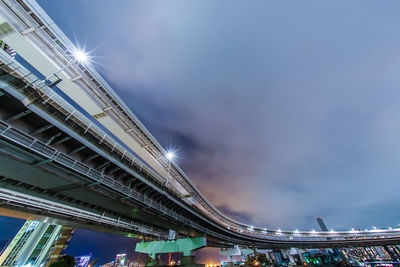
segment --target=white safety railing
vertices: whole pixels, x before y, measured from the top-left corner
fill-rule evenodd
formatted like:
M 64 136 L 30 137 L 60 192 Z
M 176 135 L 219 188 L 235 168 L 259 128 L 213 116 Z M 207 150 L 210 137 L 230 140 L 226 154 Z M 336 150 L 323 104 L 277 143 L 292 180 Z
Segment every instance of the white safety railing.
M 137 224 L 136 222 L 130 221 L 126 221 L 120 218 L 113 218 L 103 214 L 100 214 L 72 207 L 68 205 L 64 205 L 56 202 L 32 196 L 15 191 L 9 190 L 4 188 L 0 188 L 0 199 L 6 201 L 10 205 L 18 204 L 27 207 L 31 207 L 38 208 L 49 213 L 64 216 L 68 216 L 92 222 L 109 226 L 121 228 L 141 234 L 147 234 L 155 236 L 164 237 L 165 234 L 152 228 Z

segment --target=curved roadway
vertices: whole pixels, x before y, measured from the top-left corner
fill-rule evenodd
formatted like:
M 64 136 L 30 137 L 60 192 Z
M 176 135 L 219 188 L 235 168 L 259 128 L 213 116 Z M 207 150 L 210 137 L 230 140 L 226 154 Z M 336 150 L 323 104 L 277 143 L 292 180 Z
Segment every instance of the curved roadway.
M 141 162 L 141 168 L 161 183 L 165 183 L 168 175 L 168 162 L 165 157 L 166 151 L 118 96 L 110 86 L 92 66 L 75 63 L 59 74 L 63 81 L 57 87 L 100 123 L 110 134 L 99 135 L 100 142 L 117 137 L 113 149 L 122 155 L 122 158 L 129 158 Z M 178 165 L 174 161 L 171 165 L 171 180 L 168 184 L 169 189 L 189 206 L 193 207 L 201 213 L 206 215 L 211 221 L 220 227 L 230 236 L 256 243 L 274 244 L 288 247 L 295 246 L 334 247 L 346 245 L 377 244 L 384 242 L 397 242 L 400 236 L 400 228 L 320 232 L 316 231 L 292 231 L 254 227 L 234 220 L 221 213 L 208 201 Z M 9 45 L 34 68 L 46 78 L 73 60 L 72 55 L 76 49 L 71 42 L 35 1 L 31 0 L 0 0 L 0 30 L 2 34 L 1 39 Z M 87 129 L 92 131 L 95 127 L 90 124 Z M 30 86 L 38 85 L 32 82 Z

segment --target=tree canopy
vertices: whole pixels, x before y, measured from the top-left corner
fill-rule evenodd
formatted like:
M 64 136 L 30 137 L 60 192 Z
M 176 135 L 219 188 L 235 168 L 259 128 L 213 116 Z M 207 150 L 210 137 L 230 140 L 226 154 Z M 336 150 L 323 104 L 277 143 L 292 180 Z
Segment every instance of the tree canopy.
M 57 261 L 51 264 L 50 267 L 74 267 L 75 265 L 75 258 L 73 256 L 69 255 L 65 255 L 61 257 L 57 260 Z

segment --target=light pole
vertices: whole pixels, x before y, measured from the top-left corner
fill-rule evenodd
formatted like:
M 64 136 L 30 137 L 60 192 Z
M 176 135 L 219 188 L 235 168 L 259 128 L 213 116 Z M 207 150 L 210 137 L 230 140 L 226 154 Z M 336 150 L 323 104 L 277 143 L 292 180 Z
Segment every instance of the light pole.
M 173 151 L 169 151 L 166 153 L 166 157 L 168 161 L 168 168 L 167 179 L 165 185 L 167 188 L 169 181 L 170 175 L 171 163 L 175 157 L 176 156 L 174 152 Z
M 45 78 L 43 82 L 49 87 L 53 87 L 62 81 L 63 80 L 56 75 L 72 65 L 73 64 L 78 62 L 80 63 L 84 63 L 88 62 L 89 58 L 87 54 L 84 52 L 80 50 L 76 50 L 73 54 L 74 58 L 72 61 L 51 75 Z M 53 77 L 57 77 L 57 80 L 53 82 L 50 81 L 51 77 L 52 79 Z

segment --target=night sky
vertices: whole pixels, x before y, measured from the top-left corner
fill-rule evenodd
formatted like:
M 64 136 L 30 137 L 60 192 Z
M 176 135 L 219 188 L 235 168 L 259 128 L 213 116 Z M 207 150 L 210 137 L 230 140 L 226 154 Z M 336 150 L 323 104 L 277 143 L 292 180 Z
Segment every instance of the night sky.
M 91 51 L 96 67 L 165 148 L 172 147 L 179 150 L 178 163 L 211 202 L 222 211 L 233 218 L 252 224 L 271 228 L 304 229 L 318 228 L 314 218 L 321 215 L 330 228 L 341 229 L 397 226 L 400 222 L 399 214 L 400 158 L 400 68 L 399 1 L 246 1 L 214 0 L 139 1 L 73 0 L 38 1 L 49 15 L 74 43 Z M 86 235 L 100 241 L 89 245 L 99 249 L 108 237 L 81 231 L 75 237 Z M 72 243 L 71 251 L 89 250 L 82 243 Z

